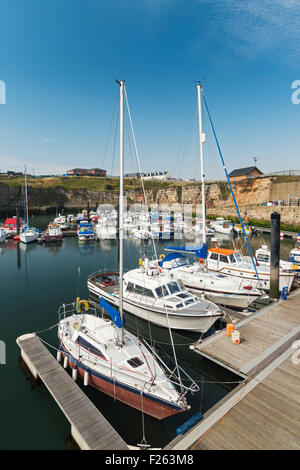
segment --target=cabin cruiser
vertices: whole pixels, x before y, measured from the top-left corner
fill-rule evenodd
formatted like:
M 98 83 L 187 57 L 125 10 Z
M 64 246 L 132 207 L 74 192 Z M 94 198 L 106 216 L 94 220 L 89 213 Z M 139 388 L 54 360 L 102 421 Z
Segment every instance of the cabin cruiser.
M 11 238 L 17 234 L 17 219 L 16 217 L 12 217 L 6 219 L 2 226 L 2 228 L 6 233 L 7 237 Z M 24 225 L 24 221 L 20 216 L 19 219 L 19 229 L 20 231 L 23 229 Z
M 270 248 L 266 245 L 262 245 L 261 248 L 257 249 L 255 253 L 255 257 L 259 265 L 265 265 L 270 266 L 271 258 L 271 253 Z M 288 270 L 292 270 L 293 268 L 293 262 L 289 261 L 280 260 L 280 268 Z
M 123 296 L 124 310 L 145 320 L 160 326 L 204 333 L 223 315 L 223 311 L 214 303 L 196 296 L 187 291 L 181 281 L 161 269 L 157 264 L 145 259 L 144 261 L 140 260 L 139 268 L 131 270 L 124 274 L 123 281 Z M 118 306 L 119 302 L 119 272 L 98 272 L 89 276 L 87 284 L 90 292 L 105 299 L 112 304 Z
M 290 251 L 290 262 L 292 263 L 293 267 L 293 269 L 295 269 L 297 274 L 297 278 L 299 278 L 300 276 L 300 246 L 296 247 Z
M 218 217 L 215 222 L 211 222 L 211 225 L 215 232 L 218 233 L 229 235 L 234 235 L 237 233 L 230 220 L 227 220 L 222 217 Z
M 266 297 L 264 292 L 252 286 L 246 281 L 230 276 L 206 270 L 203 263 L 200 264 L 194 255 L 188 257 L 180 253 L 170 253 L 160 256 L 159 265 L 162 269 L 167 271 L 180 279 L 186 288 L 197 295 L 203 295 L 212 302 L 230 307 L 245 309 L 252 303 L 262 296 Z M 192 262 L 189 258 L 193 256 Z
M 59 213 L 59 216 L 54 219 L 54 223 L 59 225 L 62 231 L 68 230 L 70 227 L 70 223 L 66 217 L 67 216 L 60 215 Z
M 225 249 L 216 247 L 208 249 L 207 264 L 207 269 L 220 273 L 238 277 L 238 278 L 247 280 L 252 286 L 258 287 L 258 286 L 264 290 L 270 290 L 270 265 L 258 262 L 255 270 L 250 257 L 244 257 L 239 250 Z M 295 273 L 294 271 L 280 266 L 279 279 L 279 286 L 280 292 L 285 287 L 287 287 L 288 293 L 291 289 L 295 279 Z M 259 286 L 257 282 L 257 273 L 260 281 Z
M 95 239 L 95 235 L 93 230 L 93 226 L 92 224 L 85 221 L 82 221 L 79 226 L 77 233 L 79 241 L 86 241 L 93 240 Z
M 45 234 L 44 233 L 43 240 L 45 242 L 57 242 L 62 241 L 62 239 L 63 237 L 61 228 L 59 224 L 51 223 L 50 223 Z

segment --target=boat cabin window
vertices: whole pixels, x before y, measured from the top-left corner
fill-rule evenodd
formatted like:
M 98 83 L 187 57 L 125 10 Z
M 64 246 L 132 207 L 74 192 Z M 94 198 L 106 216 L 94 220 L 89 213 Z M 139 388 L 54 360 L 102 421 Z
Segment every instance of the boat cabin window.
M 154 298 L 154 294 L 151 289 L 146 288 L 142 286 L 128 282 L 127 288 L 127 292 L 131 292 L 137 294 L 148 297 L 150 297 Z
M 220 254 L 220 262 L 227 263 L 228 263 L 228 259 L 226 255 Z
M 155 289 L 155 291 L 158 297 L 163 297 L 169 295 L 169 293 L 165 285 L 163 285 Z
M 210 259 L 213 260 L 218 261 L 219 256 L 218 253 L 216 253 L 212 252 L 210 256 Z
M 268 254 L 265 254 L 261 253 L 257 255 L 257 261 L 264 262 L 269 262 L 270 260 L 270 258 Z
M 87 341 L 81 336 L 78 336 L 76 343 L 81 347 L 90 353 L 105 359 L 105 357 L 100 350 L 93 345 Z
M 170 293 L 171 294 L 177 293 L 180 292 L 180 288 L 176 281 L 174 281 L 169 283 L 168 282 L 167 286 Z
M 134 357 L 128 360 L 127 361 L 129 365 L 133 368 L 136 368 L 142 365 L 143 364 L 143 360 L 142 362 L 138 357 Z
M 230 264 L 231 263 L 235 263 L 236 262 L 235 258 L 233 254 L 229 255 Z

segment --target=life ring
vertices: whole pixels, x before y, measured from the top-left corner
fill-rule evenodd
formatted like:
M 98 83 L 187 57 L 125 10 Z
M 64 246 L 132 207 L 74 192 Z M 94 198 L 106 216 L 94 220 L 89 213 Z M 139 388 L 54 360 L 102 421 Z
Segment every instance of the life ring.
M 76 311 L 77 313 L 81 313 L 82 311 L 86 311 L 90 308 L 89 307 L 88 301 L 84 300 L 80 300 L 80 299 L 78 296 L 76 299 Z
M 163 260 L 165 258 L 165 254 L 161 254 L 159 258 L 161 259 L 159 260 Z

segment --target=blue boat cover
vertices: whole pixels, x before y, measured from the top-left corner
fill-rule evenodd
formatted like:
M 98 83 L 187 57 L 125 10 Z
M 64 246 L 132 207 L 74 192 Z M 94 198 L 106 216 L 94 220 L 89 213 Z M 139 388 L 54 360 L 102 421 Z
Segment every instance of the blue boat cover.
M 170 246 L 163 248 L 167 251 L 170 251 L 180 253 L 193 253 L 199 258 L 206 259 L 207 257 L 207 244 L 203 244 L 199 246 L 190 247 L 182 246 L 180 247 Z
M 104 298 L 100 297 L 100 306 L 104 308 L 105 310 L 110 316 L 118 328 L 122 328 L 122 322 L 121 317 L 119 311 L 113 308 Z M 123 325 L 125 325 L 125 318 L 123 318 Z
M 184 259 L 184 255 L 180 253 L 176 252 L 177 253 L 170 253 L 165 256 L 160 262 L 160 266 L 163 266 L 164 262 L 166 262 L 170 261 L 174 259 L 180 258 Z

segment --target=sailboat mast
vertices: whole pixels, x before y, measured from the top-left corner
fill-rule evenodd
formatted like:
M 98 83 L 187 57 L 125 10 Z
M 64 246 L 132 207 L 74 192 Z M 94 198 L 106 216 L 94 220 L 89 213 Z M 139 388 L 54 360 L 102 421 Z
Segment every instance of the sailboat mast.
M 26 164 L 25 167 L 25 199 L 24 197 L 25 202 L 24 215 L 26 219 L 26 226 L 28 229 L 29 224 L 28 217 L 28 209 L 27 192 L 27 181 L 26 168 Z
M 125 81 L 120 81 L 122 82 L 118 82 L 120 86 L 120 185 L 119 208 L 119 273 L 119 311 L 122 325 L 120 342 L 123 344 L 123 283 L 123 230 L 124 232 L 123 225 L 124 199 L 123 193 L 124 163 L 124 102 L 124 89 Z
M 206 244 L 206 220 L 205 199 L 205 180 L 204 167 L 203 148 L 203 144 L 205 140 L 205 134 L 202 133 L 202 113 L 201 102 L 202 86 L 200 82 L 197 85 L 198 110 L 199 126 L 199 135 L 200 153 L 201 175 L 201 180 L 202 202 L 202 221 L 203 239 L 203 243 Z

